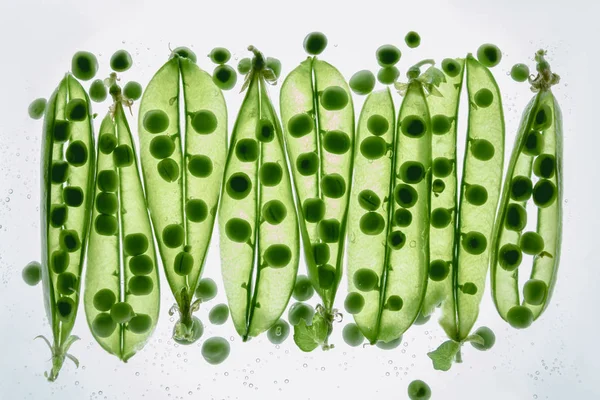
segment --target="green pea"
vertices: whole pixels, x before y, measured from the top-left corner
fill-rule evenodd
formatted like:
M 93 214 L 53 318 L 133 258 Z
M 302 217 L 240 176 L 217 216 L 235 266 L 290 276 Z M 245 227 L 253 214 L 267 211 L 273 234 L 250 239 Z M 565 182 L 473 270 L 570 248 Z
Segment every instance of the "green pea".
M 152 319 L 149 315 L 145 314 L 137 314 L 130 320 L 127 326 L 128 330 L 133 333 L 138 334 L 142 334 L 147 332 L 151 329 L 152 325 Z
M 239 218 L 233 218 L 226 222 L 226 228 L 225 232 L 228 238 L 233 241 L 239 243 L 245 243 L 249 241 L 252 231 L 250 224 L 246 220 Z
M 506 229 L 514 231 L 519 232 L 523 230 L 527 224 L 527 214 L 525 208 L 518 204 L 512 203 L 507 206 L 505 218 L 505 225 Z
M 118 185 L 118 178 L 116 174 L 113 170 L 105 170 L 99 172 L 97 177 L 97 181 L 98 187 L 101 191 L 106 192 L 116 192 Z
M 364 307 L 365 302 L 364 298 L 361 293 L 355 292 L 350 292 L 346 297 L 344 303 L 344 307 L 346 311 L 350 314 L 359 314 Z
M 145 234 L 141 233 L 136 233 L 132 234 L 128 234 L 124 237 L 123 244 L 124 249 L 125 253 L 129 256 L 136 256 L 144 253 L 148 250 L 149 244 L 148 239 Z
M 84 198 L 83 190 L 79 187 L 73 186 L 69 186 L 64 188 L 62 194 L 63 200 L 67 206 L 72 207 L 78 207 L 82 205 Z
M 368 118 L 367 123 L 367 128 L 371 134 L 377 136 L 381 136 L 385 134 L 389 129 L 390 124 L 388 120 L 384 116 L 377 114 L 373 114 Z
M 406 237 L 404 233 L 400 231 L 397 230 L 392 232 L 388 235 L 387 242 L 387 243 L 392 249 L 396 250 L 399 250 L 404 247 L 404 246 L 406 242 Z
M 261 182 L 264 186 L 270 187 L 277 186 L 281 182 L 283 175 L 283 169 L 278 163 L 274 162 L 267 162 L 262 164 L 259 170 L 259 178 Z
M 110 62 L 110 66 L 113 71 L 118 72 L 124 72 L 131 68 L 133 61 L 131 56 L 129 52 L 125 50 L 117 50 L 111 57 Z
M 132 307 L 129 303 L 123 302 L 117 302 L 111 307 L 110 312 L 111 318 L 117 323 L 126 323 L 130 321 L 134 316 L 134 312 Z
M 447 76 L 451 77 L 455 77 L 459 75 L 462 69 L 460 64 L 454 59 L 448 58 L 442 60 L 442 69 Z
M 432 133 L 437 135 L 441 135 L 445 134 L 449 132 L 452 124 L 452 120 L 448 117 L 444 115 L 439 114 L 431 117 L 431 123 Z
M 420 116 L 414 115 L 409 115 L 403 119 L 400 125 L 401 130 L 403 134 L 409 137 L 414 138 L 418 138 L 422 137 L 425 133 L 427 128 L 425 121 Z
M 288 320 L 290 324 L 294 326 L 299 324 L 300 320 L 304 319 L 307 325 L 312 324 L 313 317 L 315 312 L 311 306 L 304 303 L 296 302 L 290 308 L 288 314 Z
M 548 288 L 545 282 L 541 280 L 535 279 L 530 279 L 524 284 L 523 295 L 524 299 L 526 303 L 536 306 L 542 305 L 546 298 L 548 290 Z
M 316 265 L 324 265 L 329 261 L 330 257 L 330 249 L 328 244 L 324 243 L 315 243 L 312 245 L 313 257 Z
M 252 188 L 252 184 L 247 174 L 242 172 L 238 172 L 231 175 L 227 181 L 226 190 L 230 197 L 236 200 L 240 200 L 245 198 L 250 192 Z
M 67 148 L 65 155 L 67 162 L 72 165 L 77 167 L 82 166 L 87 162 L 88 158 L 88 153 L 87 148 L 83 141 L 78 140 L 76 141 L 72 141 Z
M 110 310 L 116 302 L 116 295 L 112 290 L 104 288 L 106 289 L 101 289 L 97 291 L 93 298 L 93 302 L 94 308 L 99 311 L 106 312 Z
M 406 35 L 405 37 L 405 41 L 406 45 L 410 48 L 415 48 L 419 46 L 421 41 L 421 37 L 420 36 L 417 32 L 413 31 L 409 31 Z
M 276 58 L 271 57 L 267 57 L 265 65 L 272 70 L 276 78 L 279 78 L 281 74 L 282 65 L 280 60 Z
M 280 319 L 272 325 L 267 332 L 267 336 L 270 342 L 276 345 L 283 343 L 287 338 L 289 336 L 290 330 L 289 324 L 283 319 Z
M 200 199 L 191 199 L 186 202 L 185 210 L 187 219 L 193 222 L 204 222 L 208 216 L 209 211 L 206 202 Z
M 308 176 L 316 174 L 319 167 L 319 160 L 318 155 L 314 152 L 301 153 L 296 160 L 296 167 L 299 173 L 304 176 Z
M 163 230 L 162 235 L 162 240 L 165 245 L 170 248 L 177 248 L 183 245 L 184 241 L 184 237 L 185 235 L 184 230 L 182 226 L 178 224 L 171 224 L 166 226 Z
M 364 340 L 364 336 L 357 325 L 354 323 L 349 323 L 344 326 L 342 333 L 343 339 L 349 346 L 354 347 L 360 346 Z
M 478 232 L 472 231 L 465 234 L 461 234 L 462 238 L 461 242 L 464 250 L 468 253 L 474 255 L 480 255 L 486 250 L 487 246 L 487 240 L 485 236 Z
M 532 311 L 528 307 L 522 306 L 514 306 L 507 312 L 507 321 L 513 328 L 520 329 L 524 329 L 530 326 L 533 322 L 534 317 Z
M 527 201 L 531 197 L 532 193 L 532 183 L 530 178 L 525 176 L 517 176 L 512 179 L 510 190 L 510 197 L 515 201 Z
M 502 268 L 510 272 L 511 272 L 518 268 L 522 260 L 522 254 L 521 249 L 517 246 L 513 244 L 505 244 L 500 248 L 499 255 L 499 263 Z
M 380 68 L 377 74 L 377 80 L 382 84 L 386 85 L 390 85 L 394 83 L 398 78 L 400 73 L 397 67 L 393 66 L 388 66 Z
M 527 80 L 530 74 L 530 71 L 528 66 L 524 64 L 520 63 L 514 65 L 512 66 L 510 74 L 512 79 L 517 82 L 523 82 Z
M 285 219 L 287 215 L 287 209 L 283 203 L 279 200 L 270 200 L 263 205 L 262 212 L 263 217 L 269 224 L 273 225 L 277 225 L 281 223 Z
M 324 33 L 318 32 L 312 32 L 307 35 L 304 40 L 303 45 L 306 52 L 311 55 L 319 55 L 324 51 L 327 46 L 328 42 L 327 38 Z
M 431 219 L 430 223 L 434 228 L 441 229 L 446 228 L 450 223 L 452 219 L 452 211 L 444 208 L 435 208 L 431 213 Z
M 108 154 L 112 153 L 118 144 L 117 138 L 114 134 L 108 133 L 104 133 L 100 135 L 98 142 L 98 147 L 101 153 Z
M 405 208 L 409 208 L 415 205 L 418 199 L 418 194 L 416 190 L 412 186 L 405 184 L 398 184 L 394 189 L 394 198 L 397 204 Z
M 51 174 L 51 179 L 52 183 L 56 184 L 60 184 L 64 183 L 68 179 L 69 173 L 69 164 L 63 161 L 59 160 L 52 162 L 50 176 Z
M 68 120 L 76 122 L 84 121 L 87 117 L 88 113 L 87 103 L 82 99 L 71 99 L 67 104 L 65 110 L 65 114 Z
M 180 320 L 177 321 L 173 329 L 173 333 L 172 337 L 175 342 L 181 345 L 189 345 L 195 342 L 203 335 L 204 331 L 204 327 L 201 321 L 196 317 L 192 315 L 191 322 L 185 322 L 185 324 L 185 328 L 181 327 L 184 323 Z M 181 336 L 176 333 L 182 331 L 186 332 L 186 334 Z
M 225 48 L 221 47 L 214 47 L 208 55 L 212 62 L 216 64 L 223 64 L 227 63 L 230 59 L 231 58 L 231 54 L 229 50 Z
M 360 206 L 364 209 L 368 211 L 374 211 L 378 209 L 381 205 L 381 201 L 378 195 L 371 190 L 367 189 L 360 192 L 358 196 L 358 202 Z
M 170 122 L 167 113 L 161 110 L 154 109 L 149 111 L 145 114 L 142 122 L 144 129 L 150 133 L 155 134 L 161 133 L 167 130 L 169 126 Z
M 56 309 L 58 312 L 58 316 L 61 321 L 65 322 L 69 320 L 73 314 L 76 307 L 75 303 L 72 298 L 66 297 L 62 297 L 57 300 L 56 305 Z
M 428 384 L 421 380 L 413 380 L 409 385 L 407 390 L 408 394 L 410 400 L 429 400 L 431 397 L 431 390 Z
M 295 138 L 299 138 L 304 136 L 313 131 L 314 127 L 314 122 L 312 117 L 306 113 L 298 114 L 291 117 L 288 121 L 288 130 L 291 136 Z
M 336 270 L 332 265 L 326 264 L 327 265 L 322 265 L 317 268 L 317 271 L 319 287 L 324 290 L 328 290 L 332 288 L 334 284 L 336 279 L 335 280 Z
M 323 200 L 319 198 L 309 198 L 304 201 L 302 208 L 304 217 L 307 222 L 316 223 L 322 220 L 325 214 L 325 204 Z
M 149 150 L 152 156 L 157 159 L 164 159 L 171 156 L 175 149 L 175 145 L 173 141 L 169 136 L 165 135 L 161 135 L 153 138 L 150 143 Z
M 388 299 L 385 305 L 385 308 L 393 312 L 400 311 L 403 307 L 403 301 L 401 297 L 396 295 L 391 295 Z
M 477 51 L 477 58 L 484 66 L 489 68 L 495 66 L 499 64 L 502 58 L 502 54 L 500 50 L 496 45 L 487 43 L 480 46 Z
M 191 125 L 195 132 L 199 133 L 204 135 L 213 133 L 216 129 L 218 125 L 218 121 L 215 115 L 212 111 L 204 109 L 194 113 L 191 119 Z
M 438 157 L 433 160 L 432 169 L 434 175 L 443 178 L 448 176 L 452 173 L 454 160 L 449 159 L 444 157 Z
M 265 261 L 270 267 L 275 268 L 281 268 L 287 266 L 290 262 L 292 257 L 292 253 L 290 248 L 286 245 L 282 244 L 276 244 L 274 245 L 270 245 L 265 251 L 263 256 Z
M 488 89 L 484 88 L 477 91 L 474 96 L 474 101 L 477 106 L 482 108 L 486 108 L 488 107 L 493 103 L 494 97 L 493 93 Z
M 65 229 L 60 231 L 59 238 L 60 248 L 71 253 L 77 251 L 81 248 L 81 242 L 78 235 L 77 231 Z
M 395 46 L 390 44 L 386 44 L 379 47 L 376 51 L 376 58 L 379 65 L 383 67 L 392 66 L 398 63 L 401 57 L 401 51 Z
M 206 302 L 216 297 L 217 293 L 217 286 L 213 279 L 205 278 L 200 280 L 197 287 L 195 291 L 195 296 L 202 301 Z
M 359 222 L 359 226 L 362 233 L 373 236 L 381 233 L 385 227 L 385 221 L 383 217 L 379 213 L 375 212 L 366 212 L 361 218 Z
M 217 325 L 223 325 L 227 320 L 229 316 L 229 307 L 225 304 L 218 304 L 211 309 L 209 313 L 209 320 L 212 324 Z
M 347 92 L 342 88 L 338 86 L 329 86 L 322 92 L 320 98 L 322 107 L 330 111 L 336 111 L 341 110 L 346 107 L 349 101 L 349 97 Z
M 482 326 L 475 331 L 474 334 L 480 336 L 483 340 L 485 344 L 480 344 L 472 341 L 470 342 L 473 347 L 481 351 L 486 351 L 490 349 L 494 346 L 496 339 L 494 332 L 488 327 Z
M 131 257 L 129 261 L 129 269 L 133 275 L 139 276 L 142 275 L 149 275 L 153 271 L 154 267 L 153 261 L 147 254 L 141 254 L 136 256 Z
M 251 70 L 252 66 L 252 62 L 250 58 L 242 58 L 239 62 L 237 66 L 238 73 L 245 75 Z
M 235 152 L 236 156 L 240 161 L 245 162 L 253 162 L 257 160 L 259 152 L 257 140 L 246 138 L 238 141 L 235 148 Z
M 55 120 L 53 130 L 53 137 L 56 142 L 61 143 L 66 141 L 70 139 L 71 133 L 71 125 L 69 121 L 61 120 Z
M 154 284 L 151 278 L 147 276 L 135 276 L 130 278 L 128 282 L 128 289 L 131 294 L 137 296 L 142 296 L 150 294 L 153 290 Z
M 96 75 L 98 68 L 98 63 L 97 59 L 95 55 L 89 52 L 85 51 L 78 51 L 73 55 L 71 65 L 71 69 L 74 76 L 79 79 L 86 81 L 92 79 Z
M 349 81 L 349 85 L 352 90 L 357 94 L 362 95 L 366 95 L 372 92 L 375 86 L 375 76 L 371 71 L 367 70 L 362 70 L 357 72 L 353 75 Z
M 467 185 L 465 192 L 465 197 L 467 201 L 471 204 L 476 206 L 480 206 L 486 203 L 488 198 L 488 192 L 483 186 L 479 185 Z
M 123 93 L 126 98 L 133 100 L 137 100 L 141 97 L 143 89 L 142 88 L 141 84 L 135 81 L 130 81 L 125 84 L 125 85 L 123 89 Z
M 318 224 L 318 233 L 319 237 L 323 242 L 328 243 L 338 243 L 340 236 L 340 222 L 335 219 L 322 219 Z
M 116 323 L 108 313 L 104 312 L 97 315 L 92 322 L 92 330 L 95 336 L 102 338 L 106 338 L 112 335 L 116 328 Z
M 256 133 L 255 135 L 258 140 L 263 143 L 271 143 L 275 136 L 275 128 L 273 124 L 270 120 L 266 119 L 260 119 L 257 125 L 256 129 Z
M 340 175 L 336 173 L 331 174 L 324 175 L 321 181 L 321 189 L 324 196 L 337 199 L 342 197 L 346 192 L 346 184 L 344 178 Z
M 481 161 L 487 161 L 493 158 L 495 153 L 495 149 L 492 143 L 484 139 L 476 139 L 471 141 L 470 149 L 473 156 L 477 159 Z
M 182 46 L 175 48 L 172 52 L 171 57 L 178 56 L 176 57 L 186 58 L 190 60 L 194 63 L 198 62 L 197 61 L 197 58 L 195 53 L 190 49 L 184 46 Z
M 37 98 L 31 102 L 28 108 L 28 113 L 29 117 L 35 120 L 37 120 L 41 119 L 44 115 L 45 110 L 47 102 L 48 101 L 44 98 Z
M 353 278 L 353 283 L 355 287 L 359 290 L 364 292 L 368 292 L 376 289 L 378 285 L 379 281 L 379 277 L 373 270 L 366 268 L 360 268 L 354 273 Z
M 59 274 L 67 270 L 70 263 L 70 257 L 68 252 L 64 250 L 57 250 L 52 253 L 50 262 L 53 273 Z
M 113 152 L 113 159 L 116 167 L 124 167 L 132 165 L 134 160 L 133 150 L 128 144 L 123 144 L 116 147 Z M 159 165 L 159 171 L 161 170 L 160 166 L 162 162 Z
M 208 156 L 202 155 L 195 155 L 190 158 L 188 165 L 188 169 L 193 177 L 204 178 L 210 176 L 213 170 L 213 164 L 211 160 Z
M 77 277 L 73 273 L 69 272 L 63 272 L 57 276 L 56 287 L 58 293 L 62 295 L 68 296 L 74 294 L 77 289 Z
M 533 171 L 536 176 L 540 178 L 544 178 L 549 179 L 553 177 L 556 169 L 556 164 L 555 157 L 550 154 L 542 154 L 536 158 L 533 164 Z
M 555 185 L 552 181 L 544 179 L 540 179 L 536 184 L 533 189 L 533 200 L 536 206 L 540 208 L 545 208 L 551 206 L 555 201 L 557 197 L 558 193 L 557 189 Z
M 22 271 L 22 278 L 25 283 L 30 286 L 34 286 L 38 284 L 42 279 L 41 264 L 35 261 L 31 261 L 33 262 L 28 263 Z
M 546 104 L 542 104 L 536 112 L 533 123 L 534 130 L 543 131 L 549 128 L 552 124 L 552 109 Z
M 380 158 L 386 154 L 388 147 L 388 145 L 385 140 L 380 137 L 375 136 L 373 137 L 367 137 L 361 142 L 360 149 L 361 154 L 368 160 L 375 160 Z
M 350 148 L 351 144 L 350 137 L 345 133 L 341 131 L 336 130 L 332 130 L 325 133 L 323 137 L 323 148 L 328 152 L 334 154 L 341 155 L 347 153 Z
M 68 208 L 64 205 L 60 204 L 51 205 L 50 212 L 50 225 L 55 228 L 59 228 L 63 226 L 66 222 L 68 218 Z
M 312 297 L 314 293 L 314 289 L 310 280 L 307 276 L 303 275 L 299 275 L 296 279 L 292 295 L 298 301 L 304 301 L 308 300 Z
M 476 285 L 474 283 L 470 282 L 467 282 L 462 285 L 459 285 L 459 288 L 464 294 L 469 295 L 474 295 L 477 293 L 478 289 Z
M 401 344 L 402 340 L 402 336 L 400 336 L 400 337 L 387 342 L 382 341 L 380 340 L 376 342 L 376 346 L 380 349 L 385 350 L 391 350 L 396 348 Z
M 233 88 L 237 82 L 237 74 L 235 70 L 231 66 L 227 65 L 218 65 L 213 72 L 213 81 L 220 89 L 225 90 L 229 90 Z
M 449 263 L 443 260 L 438 259 L 431 261 L 429 269 L 429 278 L 433 281 L 437 282 L 442 281 L 448 276 L 450 270 Z
M 541 253 L 544 249 L 545 244 L 543 237 L 536 232 L 526 232 L 521 235 L 519 242 L 519 246 L 523 252 L 523 253 L 531 255 L 537 255 Z
M 395 225 L 401 227 L 409 227 L 412 222 L 412 214 L 410 211 L 403 208 L 398 208 L 394 213 L 393 220 Z
M 543 149 L 544 144 L 544 140 L 543 136 L 541 132 L 535 131 L 530 131 L 527 135 L 523 149 L 523 153 L 532 156 L 536 156 L 540 155 Z

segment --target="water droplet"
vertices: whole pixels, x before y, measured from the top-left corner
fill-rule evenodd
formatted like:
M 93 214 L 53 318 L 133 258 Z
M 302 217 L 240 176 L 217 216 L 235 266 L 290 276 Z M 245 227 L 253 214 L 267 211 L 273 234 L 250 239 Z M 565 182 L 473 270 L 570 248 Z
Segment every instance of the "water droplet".
M 286 379 L 285 378 L 284 383 L 288 384 L 286 383 L 289 383 L 289 379 Z

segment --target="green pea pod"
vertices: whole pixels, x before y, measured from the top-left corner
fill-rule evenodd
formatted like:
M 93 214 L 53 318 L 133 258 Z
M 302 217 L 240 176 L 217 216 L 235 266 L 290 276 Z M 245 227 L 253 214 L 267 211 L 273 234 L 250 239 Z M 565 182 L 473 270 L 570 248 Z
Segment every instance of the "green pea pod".
M 280 103 L 288 157 L 292 167 L 302 239 L 310 279 L 323 303 L 321 309 L 328 327 L 327 332 L 331 334 L 333 318 L 338 312 L 333 309 L 335 297 L 343 271 L 344 245 L 353 166 L 354 138 L 354 110 L 347 83 L 338 70 L 326 62 L 310 56 L 287 76 L 281 88 Z M 328 347 L 327 338 L 322 347 Z
M 450 304 L 454 302 L 453 268 L 455 251 L 455 237 L 457 198 L 457 124 L 459 105 L 464 73 L 465 59 L 450 60 L 452 67 L 444 70 L 446 81 L 439 86 L 440 96 L 429 96 L 427 100 L 432 118 L 432 160 L 439 168 L 433 168 L 431 205 L 430 252 L 430 277 L 428 283 L 427 292 L 421 312 L 424 317 L 430 315 L 444 300 Z M 441 168 L 447 164 L 451 168 Z
M 198 339 L 195 328 L 198 323 L 192 313 L 198 309 L 200 300 L 192 301 L 203 267 L 207 250 L 211 237 L 218 204 L 227 148 L 227 115 L 226 106 L 221 90 L 214 84 L 210 75 L 198 68 L 189 52 L 173 53 L 172 57 L 154 76 L 147 86 L 140 105 L 139 126 L 141 161 L 149 209 L 167 279 L 177 304 L 170 312 L 178 311 L 180 318 L 175 326 L 173 336 L 176 341 L 184 344 L 191 343 Z
M 496 223 L 492 259 L 491 283 L 494 302 L 501 317 L 516 328 L 526 328 L 541 315 L 548 305 L 555 285 L 560 255 L 562 228 L 562 203 L 563 199 L 562 164 L 562 117 L 558 103 L 551 90 L 551 86 L 559 82 L 559 77 L 551 72 L 550 67 L 544 59 L 544 50 L 535 54 L 539 73 L 536 79 L 531 81 L 532 89 L 537 92 L 524 111 L 508 169 Z M 533 256 L 533 266 L 529 280 L 524 285 L 522 303 L 519 291 L 519 269 L 524 253 Z M 531 198 L 537 208 L 537 223 L 536 232 L 522 232 L 527 224 L 527 204 Z
M 82 86 L 71 74 L 67 74 L 49 100 L 45 115 L 41 162 L 42 185 L 41 189 L 42 273 L 45 307 L 52 330 L 53 339 L 52 343 L 41 335 L 52 351 L 52 370 L 45 375 L 51 382 L 57 378 L 65 358 L 68 357 L 78 365 L 78 360 L 66 352 L 78 336 L 70 335 L 75 321 L 78 304 L 81 276 L 90 220 L 94 177 L 95 157 L 92 120 L 89 98 Z
M 263 55 L 252 46 L 248 49 L 254 52 L 253 66 L 247 75 L 245 85 L 247 92 L 236 121 L 224 175 L 224 189 L 219 211 L 220 243 L 223 279 L 233 322 L 237 332 L 245 341 L 267 330 L 277 322 L 287 305 L 293 289 L 298 267 L 299 253 L 299 243 L 298 226 L 280 124 L 268 95 L 266 84 L 271 70 L 266 67 Z
M 84 302 L 88 325 L 97 342 L 108 352 L 126 361 L 142 348 L 152 333 L 158 320 L 160 299 L 158 271 L 153 236 L 138 168 L 132 136 L 123 108 L 123 99 L 117 96 L 111 110 L 101 123 L 98 147 L 95 204 L 92 218 L 93 222 L 90 235 L 84 297 Z

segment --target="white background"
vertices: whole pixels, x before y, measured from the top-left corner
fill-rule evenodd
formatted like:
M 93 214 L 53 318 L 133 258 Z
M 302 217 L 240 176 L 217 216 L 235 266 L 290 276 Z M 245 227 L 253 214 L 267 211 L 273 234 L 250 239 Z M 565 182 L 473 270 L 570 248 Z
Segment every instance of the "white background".
M 598 354 L 597 290 L 600 279 L 598 249 L 599 138 L 597 69 L 600 61 L 597 51 L 599 2 L 590 0 L 428 1 L 324 1 L 161 1 L 5 0 L 0 3 L 0 116 L 0 399 L 356 399 L 361 398 L 406 399 L 406 387 L 412 379 L 423 379 L 431 385 L 434 399 L 488 400 L 537 399 L 600 399 L 597 377 Z M 553 69 L 563 77 L 554 90 L 564 113 L 565 214 L 561 268 L 552 304 L 542 318 L 526 331 L 513 330 L 499 318 L 486 292 L 478 325 L 489 325 L 497 334 L 497 344 L 490 352 L 479 352 L 467 345 L 463 353 L 464 363 L 445 373 L 433 370 L 426 354 L 446 339 L 434 320 L 406 332 L 402 346 L 390 352 L 372 348 L 349 348 L 341 339 L 341 324 L 336 325 L 332 341 L 338 346 L 331 352 L 300 353 L 290 338 L 278 348 L 263 336 L 243 345 L 229 322 L 220 328 L 208 326 L 206 306 L 199 315 L 207 325 L 204 338 L 218 334 L 231 339 L 231 357 L 220 366 L 210 366 L 201 358 L 199 343 L 190 347 L 177 346 L 169 339 L 173 322 L 166 312 L 173 302 L 167 285 L 163 283 L 161 317 L 156 332 L 146 347 L 125 365 L 105 352 L 91 338 L 81 306 L 74 332 L 82 338 L 70 350 L 82 361 L 79 370 L 67 361 L 57 382 L 50 384 L 43 378 L 50 354 L 45 344 L 32 338 L 50 331 L 44 312 L 40 285 L 31 289 L 21 281 L 21 269 L 28 261 L 40 258 L 39 219 L 39 163 L 41 122 L 28 119 L 26 109 L 35 97 L 48 97 L 70 65 L 71 55 L 78 50 L 89 50 L 99 55 L 101 77 L 107 76 L 111 52 L 123 47 L 134 55 L 135 68 L 121 76 L 146 84 L 169 55 L 169 46 L 189 45 L 197 54 L 200 67 L 211 71 L 213 67 L 205 55 L 216 45 L 228 47 L 237 59 L 248 55 L 246 46 L 253 43 L 266 54 L 281 58 L 284 76 L 305 57 L 301 43 L 307 31 L 322 30 L 329 36 L 329 47 L 321 57 L 337 66 L 347 78 L 361 68 L 376 70 L 374 51 L 382 43 L 393 43 L 403 48 L 402 71 L 419 59 L 463 56 L 485 42 L 497 43 L 504 52 L 503 62 L 493 70 L 502 91 L 507 123 L 506 153 L 510 153 L 520 113 L 531 96 L 526 85 L 513 83 L 506 74 L 513 63 L 530 61 L 537 48 L 547 48 Z M 225 301 L 220 278 L 217 240 L 212 242 L 204 274 L 218 281 L 221 293 L 209 306 Z M 402 41 L 407 30 L 417 30 L 422 36 L 422 47 L 408 52 Z M 238 89 L 226 93 L 231 127 L 242 99 Z M 109 102 L 95 106 L 94 112 L 104 115 Z M 337 301 L 341 308 L 345 294 L 345 281 Z M 270 91 L 277 107 L 278 87 Z M 357 115 L 363 99 L 354 98 Z M 464 117 L 459 142 L 464 142 Z

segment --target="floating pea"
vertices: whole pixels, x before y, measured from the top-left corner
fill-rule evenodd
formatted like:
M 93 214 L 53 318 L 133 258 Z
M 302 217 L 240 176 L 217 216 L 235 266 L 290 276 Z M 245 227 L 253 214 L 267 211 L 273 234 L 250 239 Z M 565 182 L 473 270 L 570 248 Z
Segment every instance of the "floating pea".
M 41 119 L 44 115 L 45 110 L 47 102 L 48 101 L 44 98 L 40 98 L 33 100 L 30 104 L 28 108 L 28 114 L 31 118 L 36 120 Z

